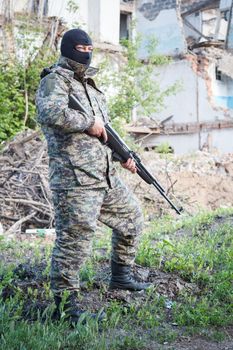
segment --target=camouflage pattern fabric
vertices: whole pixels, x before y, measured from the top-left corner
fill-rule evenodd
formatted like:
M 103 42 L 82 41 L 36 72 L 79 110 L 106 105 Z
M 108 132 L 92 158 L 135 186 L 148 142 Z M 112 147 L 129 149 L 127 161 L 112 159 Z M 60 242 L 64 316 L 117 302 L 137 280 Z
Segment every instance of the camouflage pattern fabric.
M 143 219 L 142 214 L 136 199 L 116 175 L 115 167 L 113 162 L 111 150 L 96 137 L 88 135 L 84 131 L 92 126 L 97 115 L 105 122 L 109 121 L 104 94 L 97 89 L 93 80 L 88 76 L 88 71 L 94 73 L 92 68 L 85 71 L 82 65 L 61 56 L 59 63 L 52 67 L 51 72 L 42 79 L 37 93 L 36 100 L 38 112 L 38 119 L 47 141 L 48 147 L 50 174 L 50 186 L 53 192 L 53 199 L 55 212 L 56 240 L 52 256 L 51 277 L 51 288 L 56 295 L 65 290 L 76 291 L 80 288 L 78 275 L 81 267 L 90 253 L 92 238 L 96 228 L 96 221 L 99 220 L 113 229 L 112 242 L 112 259 L 116 262 L 131 265 L 134 259 L 137 239 L 142 230 Z M 70 92 L 76 96 L 88 112 L 87 114 L 71 109 L 68 106 Z
M 109 121 L 105 98 L 102 92 L 96 88 L 93 80 L 87 77 L 82 65 L 64 57 L 61 57 L 57 65 L 52 68 L 52 72 L 42 79 L 36 96 L 36 101 L 38 113 L 38 121 L 47 140 L 50 163 L 50 185 L 51 189 L 68 189 L 80 185 L 88 187 L 103 188 L 107 186 L 106 181 L 106 175 L 109 182 L 116 171 L 112 159 L 112 152 L 107 146 L 102 144 L 98 138 L 93 136 L 87 135 L 84 131 L 91 127 L 94 123 L 95 116 L 101 118 L 105 122 Z M 69 96 L 72 93 L 77 97 L 83 106 L 89 112 L 87 114 L 68 108 Z
M 54 192 L 54 201 L 56 216 L 56 230 L 57 236 L 52 256 L 51 277 L 51 287 L 54 294 L 60 294 L 63 290 L 75 291 L 79 290 L 79 278 L 78 274 L 82 265 L 90 255 L 91 247 L 91 241 L 95 232 L 97 219 L 113 229 L 112 242 L 112 259 L 116 262 L 126 265 L 131 265 L 134 260 L 137 243 L 137 239 L 142 230 L 143 221 L 141 211 L 136 199 L 130 193 L 121 180 L 116 178 L 114 188 L 112 189 L 89 189 L 77 188 L 66 191 L 58 191 Z

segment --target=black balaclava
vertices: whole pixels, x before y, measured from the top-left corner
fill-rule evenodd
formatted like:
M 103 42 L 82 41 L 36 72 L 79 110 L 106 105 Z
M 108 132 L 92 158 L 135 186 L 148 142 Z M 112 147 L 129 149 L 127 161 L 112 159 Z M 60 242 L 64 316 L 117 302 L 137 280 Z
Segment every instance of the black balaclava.
M 75 47 L 77 45 L 92 45 L 92 43 L 91 39 L 88 35 L 87 33 L 80 29 L 71 29 L 65 33 L 62 39 L 61 46 L 61 52 L 62 56 L 69 58 L 72 60 L 85 65 L 87 67 L 89 66 L 92 58 L 92 52 L 81 52 L 76 50 Z

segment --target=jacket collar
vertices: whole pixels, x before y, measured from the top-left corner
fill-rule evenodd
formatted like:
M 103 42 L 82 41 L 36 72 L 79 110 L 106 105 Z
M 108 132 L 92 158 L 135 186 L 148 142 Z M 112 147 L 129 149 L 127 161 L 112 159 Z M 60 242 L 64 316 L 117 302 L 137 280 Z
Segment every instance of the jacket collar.
M 76 75 L 82 79 L 87 79 L 85 78 L 93 77 L 99 70 L 96 68 L 92 67 L 88 67 L 88 68 L 84 65 L 70 59 L 66 57 L 62 56 L 61 55 L 58 61 L 56 69 L 57 68 L 58 72 L 61 68 L 64 76 L 64 73 L 67 77 L 68 78 L 73 78 L 75 73 Z

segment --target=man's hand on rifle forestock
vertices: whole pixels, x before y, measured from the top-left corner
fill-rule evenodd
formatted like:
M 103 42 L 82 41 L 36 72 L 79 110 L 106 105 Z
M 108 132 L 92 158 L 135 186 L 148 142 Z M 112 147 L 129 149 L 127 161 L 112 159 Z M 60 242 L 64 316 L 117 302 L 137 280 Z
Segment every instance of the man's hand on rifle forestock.
M 136 173 L 137 171 L 136 165 L 133 159 L 131 158 L 129 158 L 125 163 L 121 163 L 122 167 L 126 169 L 127 169 L 133 173 Z
M 93 126 L 87 130 L 88 134 L 100 138 L 102 137 L 105 144 L 107 141 L 107 134 L 105 129 L 104 124 L 101 118 L 97 117 L 95 118 L 95 122 Z

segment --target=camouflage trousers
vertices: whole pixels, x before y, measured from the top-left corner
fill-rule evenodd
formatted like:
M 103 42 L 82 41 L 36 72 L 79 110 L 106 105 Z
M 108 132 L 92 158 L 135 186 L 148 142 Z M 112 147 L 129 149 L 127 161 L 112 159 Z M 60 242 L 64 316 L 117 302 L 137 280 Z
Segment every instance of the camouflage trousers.
M 83 187 L 78 187 L 72 190 L 54 191 L 53 198 L 55 211 L 56 239 L 52 255 L 51 274 L 51 288 L 54 294 L 62 293 L 64 290 L 75 291 L 79 291 L 79 272 L 81 267 L 90 255 L 91 246 L 91 242 L 96 229 L 98 220 L 112 228 L 112 250 L 111 257 L 116 263 L 130 265 L 134 262 L 137 239 L 142 230 L 143 222 L 143 218 L 141 210 L 136 199 L 133 195 L 121 181 L 120 179 L 116 178 L 114 187 L 106 189 L 86 189 Z

